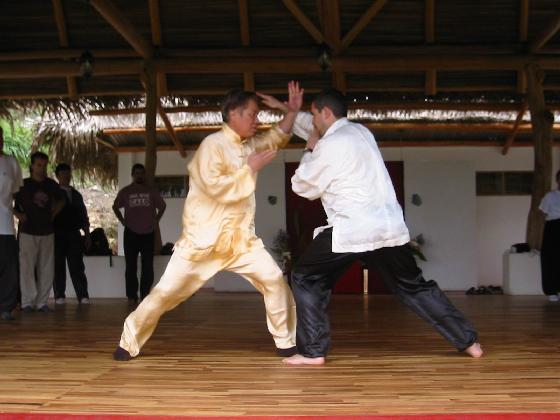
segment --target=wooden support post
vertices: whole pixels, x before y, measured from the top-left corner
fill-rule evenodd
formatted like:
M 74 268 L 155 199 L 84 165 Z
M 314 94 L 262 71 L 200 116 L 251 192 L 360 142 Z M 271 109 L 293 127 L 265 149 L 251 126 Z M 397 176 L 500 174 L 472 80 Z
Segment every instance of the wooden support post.
M 526 112 L 528 108 L 528 103 L 524 102 L 518 114 L 512 130 L 506 141 L 502 150 L 502 155 L 506 155 L 509 149 L 513 143 L 518 132 L 520 128 L 521 123 Z
M 533 184 L 531 202 L 527 226 L 526 241 L 532 249 L 540 249 L 542 240 L 542 236 L 544 225 L 544 216 L 538 208 L 543 197 L 551 189 L 552 167 L 552 132 L 554 120 L 554 116 L 546 107 L 542 85 L 544 77 L 543 73 L 537 65 L 532 64 L 527 67 L 528 93 L 528 101 L 533 129 L 534 159 L 534 167 Z
M 154 70 L 152 60 L 146 60 L 144 78 L 146 90 L 146 139 L 145 158 L 146 182 L 149 186 L 154 184 L 156 167 L 157 167 L 157 142 L 156 121 L 158 109 L 160 102 L 157 90 L 157 74 Z M 162 242 L 159 224 L 156 224 L 154 232 L 154 254 L 157 255 L 161 252 Z
M 147 61 L 146 64 L 144 81 L 146 85 L 146 118 L 145 122 L 146 134 L 146 148 L 145 157 L 146 179 L 147 183 L 152 185 L 154 181 L 157 162 L 156 139 L 156 121 L 159 99 L 157 95 L 157 87 L 156 74 L 153 69 L 151 62 Z

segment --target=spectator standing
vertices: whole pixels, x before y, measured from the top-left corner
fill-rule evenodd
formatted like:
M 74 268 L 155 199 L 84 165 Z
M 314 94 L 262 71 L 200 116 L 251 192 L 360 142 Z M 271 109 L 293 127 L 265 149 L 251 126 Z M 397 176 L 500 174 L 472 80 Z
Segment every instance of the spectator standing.
M 22 178 L 21 169 L 18 163 L 14 157 L 4 153 L 4 140 L 2 127 L 0 127 L 0 248 L 2 251 L 0 253 L 0 319 L 8 321 L 14 320 L 12 313 L 17 304 L 18 284 L 18 250 L 15 235 L 13 207 L 13 201 L 14 195 L 19 189 L 22 183 Z
M 55 234 L 55 274 L 53 286 L 56 304 L 64 304 L 66 296 L 66 263 L 68 263 L 68 269 L 79 304 L 89 304 L 88 286 L 83 257 L 84 246 L 87 250 L 91 247 L 90 226 L 87 210 L 82 196 L 70 183 L 72 179 L 72 169 L 67 163 L 59 163 L 54 171 L 64 198 L 64 205 L 54 220 Z M 84 232 L 83 240 L 80 230 Z
M 113 210 L 118 219 L 124 225 L 124 250 L 126 267 L 125 272 L 126 292 L 129 302 L 134 303 L 138 302 L 138 289 L 139 285 L 137 273 L 137 260 L 139 253 L 141 257 L 140 299 L 144 299 L 150 291 L 154 278 L 153 264 L 154 248 L 154 231 L 165 211 L 166 205 L 158 191 L 145 183 L 145 167 L 138 163 L 133 165 L 131 174 L 134 182 L 119 191 L 113 205 Z M 120 208 L 124 208 L 124 217 L 121 212 Z
M 16 195 L 16 215 L 20 221 L 18 230 L 19 240 L 20 282 L 22 303 L 22 311 L 28 313 L 36 310 L 40 312 L 52 312 L 47 303 L 49 294 L 53 284 L 54 274 L 54 218 L 61 209 L 64 203 L 59 186 L 55 181 L 47 177 L 48 156 L 42 152 L 36 152 L 31 155 L 30 177 L 25 179 L 22 187 Z

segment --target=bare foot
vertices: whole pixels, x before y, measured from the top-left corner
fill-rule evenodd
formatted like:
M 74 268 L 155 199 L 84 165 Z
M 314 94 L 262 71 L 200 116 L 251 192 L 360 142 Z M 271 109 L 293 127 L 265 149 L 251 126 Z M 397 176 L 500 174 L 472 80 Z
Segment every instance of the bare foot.
M 482 357 L 483 353 L 483 351 L 479 343 L 475 343 L 471 345 L 471 346 L 464 350 L 467 354 L 474 358 L 478 358 Z
M 325 365 L 325 357 L 317 357 L 313 358 L 307 357 L 297 354 L 296 355 L 283 359 L 282 362 L 287 365 L 293 365 L 291 366 L 302 365 Z

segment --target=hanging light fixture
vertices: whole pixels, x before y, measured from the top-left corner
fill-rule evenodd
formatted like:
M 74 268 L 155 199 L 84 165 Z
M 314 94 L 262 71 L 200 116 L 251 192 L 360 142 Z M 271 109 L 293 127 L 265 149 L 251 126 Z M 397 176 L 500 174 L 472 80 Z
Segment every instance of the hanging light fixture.
M 80 73 L 83 78 L 88 79 L 93 75 L 94 65 L 95 61 L 93 56 L 90 51 L 86 51 L 79 57 L 80 69 Z
M 319 44 L 318 55 L 318 62 L 320 67 L 323 72 L 330 71 L 332 64 L 332 52 L 330 47 L 325 43 Z

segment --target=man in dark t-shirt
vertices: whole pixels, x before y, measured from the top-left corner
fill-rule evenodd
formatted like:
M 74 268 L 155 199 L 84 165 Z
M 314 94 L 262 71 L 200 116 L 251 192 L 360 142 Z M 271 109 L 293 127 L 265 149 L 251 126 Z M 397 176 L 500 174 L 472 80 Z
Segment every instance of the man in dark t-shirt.
M 124 250 L 126 267 L 125 274 L 127 296 L 130 302 L 137 302 L 138 296 L 137 257 L 141 254 L 141 264 L 140 294 L 141 300 L 149 294 L 154 278 L 153 266 L 154 244 L 154 231 L 166 208 L 166 204 L 157 190 L 145 184 L 145 167 L 139 163 L 132 166 L 133 182 L 119 191 L 113 205 L 113 209 L 118 219 L 124 225 Z M 124 208 L 124 217 L 121 212 L 120 208 Z
M 59 163 L 54 171 L 59 182 L 59 186 L 64 197 L 64 206 L 54 221 L 55 233 L 55 276 L 53 286 L 56 304 L 64 304 L 66 296 L 66 264 L 73 284 L 77 299 L 80 304 L 89 304 L 88 286 L 83 257 L 84 247 L 88 250 L 91 244 L 89 218 L 82 194 L 70 185 L 72 177 L 72 170 L 69 164 Z M 81 229 L 85 235 L 82 240 Z
M 47 177 L 48 156 L 41 152 L 36 152 L 31 155 L 31 177 L 24 179 L 23 186 L 16 195 L 16 209 L 15 213 L 19 220 L 19 252 L 20 268 L 21 304 L 23 312 L 32 312 L 36 310 L 40 312 L 50 312 L 51 310 L 47 305 L 48 297 L 53 284 L 54 272 L 54 218 L 63 206 L 64 201 L 58 184 L 53 180 Z

